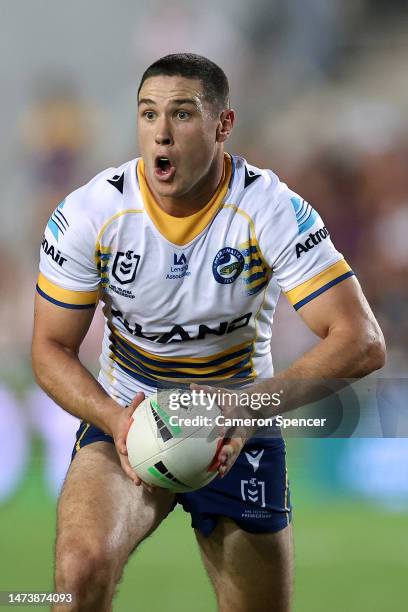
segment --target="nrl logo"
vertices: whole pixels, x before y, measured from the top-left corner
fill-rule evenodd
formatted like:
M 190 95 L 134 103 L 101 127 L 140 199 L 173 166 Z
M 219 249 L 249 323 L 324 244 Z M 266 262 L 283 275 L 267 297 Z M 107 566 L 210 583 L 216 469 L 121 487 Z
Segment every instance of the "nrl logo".
M 140 255 L 135 254 L 131 249 L 125 252 L 118 251 L 116 254 L 112 270 L 113 277 L 122 285 L 132 283 L 135 278 L 140 259 Z
M 266 506 L 265 493 L 265 481 L 259 481 L 254 477 L 248 480 L 241 480 L 241 496 L 243 501 L 247 501 L 257 505 L 263 508 Z

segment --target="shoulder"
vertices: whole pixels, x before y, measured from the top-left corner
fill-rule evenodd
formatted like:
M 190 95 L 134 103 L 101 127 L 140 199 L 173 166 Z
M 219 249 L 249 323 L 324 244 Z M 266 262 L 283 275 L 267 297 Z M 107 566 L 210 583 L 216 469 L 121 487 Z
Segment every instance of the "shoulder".
M 294 221 L 298 204 L 296 198 L 300 197 L 285 184 L 273 170 L 260 168 L 250 163 L 241 156 L 232 156 L 233 164 L 233 174 L 229 196 L 229 200 L 235 203 L 244 209 L 250 214 L 277 222 L 286 220 L 286 222 Z
M 49 219 L 45 230 L 42 242 L 42 253 L 51 257 L 57 252 L 59 258 L 57 262 L 61 266 L 61 256 L 66 261 L 84 258 L 92 263 L 99 234 L 110 220 L 127 208 L 127 202 L 134 202 L 136 175 L 136 159 L 117 167 L 111 167 L 99 173 L 86 184 L 69 194 L 56 208 Z M 64 263 L 64 268 L 69 265 Z
M 137 160 L 131 160 L 117 167 L 110 167 L 100 172 L 87 183 L 74 191 L 65 198 L 56 209 L 63 209 L 65 216 L 69 215 L 73 221 L 78 218 L 83 222 L 93 220 L 96 222 L 100 222 L 124 208 L 131 192 L 135 190 Z

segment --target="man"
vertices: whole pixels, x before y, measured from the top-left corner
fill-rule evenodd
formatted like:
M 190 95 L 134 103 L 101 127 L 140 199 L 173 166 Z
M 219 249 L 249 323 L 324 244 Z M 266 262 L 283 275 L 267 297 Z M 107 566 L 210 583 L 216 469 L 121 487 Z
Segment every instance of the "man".
M 231 134 L 235 116 L 229 105 L 227 79 L 220 68 L 205 58 L 190 54 L 176 54 L 157 60 L 143 75 L 138 95 L 138 133 L 141 158 L 103 172 L 64 200 L 52 215 L 43 238 L 33 341 L 33 365 L 38 382 L 62 407 L 84 420 L 77 435 L 73 458 L 59 502 L 56 553 L 56 590 L 74 593 L 74 604 L 63 610 L 111 610 L 113 593 L 129 555 L 156 528 L 174 506 L 174 496 L 167 491 L 143 487 L 127 461 L 125 441 L 131 414 L 142 398 L 167 378 L 177 379 L 253 381 L 252 390 L 276 390 L 270 351 L 272 314 L 281 288 L 309 327 L 321 338 L 319 344 L 279 376 L 279 388 L 289 380 L 363 376 L 384 364 L 383 336 L 349 266 L 335 249 L 318 214 L 270 171 L 252 167 L 244 159 L 224 154 L 224 144 Z M 220 612 L 289 611 L 291 595 L 292 551 L 289 501 L 283 440 L 250 438 L 241 454 L 245 436 L 227 442 L 220 452 L 220 477 L 202 490 L 177 497 L 192 517 L 204 564 L 212 580 Z M 77 353 L 91 322 L 98 295 L 103 299 L 106 324 L 98 383 L 81 364 Z M 239 486 L 250 479 L 268 484 L 264 491 L 249 496 Z M 289 407 L 301 404 L 305 399 L 292 389 Z

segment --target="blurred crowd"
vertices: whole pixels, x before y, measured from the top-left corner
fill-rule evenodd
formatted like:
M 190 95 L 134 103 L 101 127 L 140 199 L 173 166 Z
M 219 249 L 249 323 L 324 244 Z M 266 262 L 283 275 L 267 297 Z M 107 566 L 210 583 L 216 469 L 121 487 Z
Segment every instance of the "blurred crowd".
M 294 189 L 299 191 L 308 200 L 316 204 L 337 247 L 345 256 L 356 273 L 372 308 L 379 320 L 386 339 L 389 351 L 389 361 L 386 371 L 395 376 L 406 376 L 408 372 L 408 321 L 407 317 L 408 287 L 408 130 L 384 149 L 354 152 L 334 147 L 313 152 L 293 173 L 289 172 L 288 180 Z

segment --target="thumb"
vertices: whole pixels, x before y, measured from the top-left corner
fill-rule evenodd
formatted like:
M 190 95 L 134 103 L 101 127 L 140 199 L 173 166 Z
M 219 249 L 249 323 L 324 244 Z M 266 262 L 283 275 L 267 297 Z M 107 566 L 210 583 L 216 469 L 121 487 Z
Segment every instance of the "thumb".
M 135 410 L 142 402 L 145 398 L 145 394 L 142 392 L 137 392 L 132 401 L 127 408 L 127 409 L 129 416 L 131 416 Z

